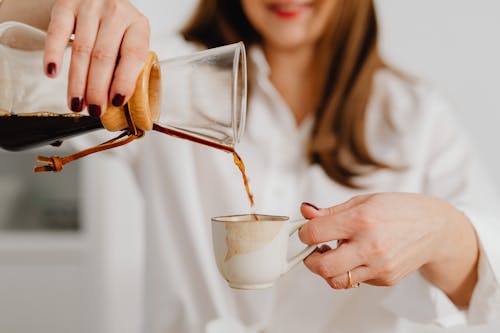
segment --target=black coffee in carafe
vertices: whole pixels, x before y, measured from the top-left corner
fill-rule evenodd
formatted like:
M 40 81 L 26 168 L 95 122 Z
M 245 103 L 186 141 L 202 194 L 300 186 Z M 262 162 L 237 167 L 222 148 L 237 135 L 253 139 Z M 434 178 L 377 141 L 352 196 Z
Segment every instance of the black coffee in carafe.
M 104 128 L 100 120 L 86 115 L 82 115 L 74 113 L 60 114 L 45 112 L 13 114 L 0 111 L 0 148 L 11 151 L 18 151 L 48 144 L 59 145 L 62 141 L 71 137 L 90 132 L 95 130 Z

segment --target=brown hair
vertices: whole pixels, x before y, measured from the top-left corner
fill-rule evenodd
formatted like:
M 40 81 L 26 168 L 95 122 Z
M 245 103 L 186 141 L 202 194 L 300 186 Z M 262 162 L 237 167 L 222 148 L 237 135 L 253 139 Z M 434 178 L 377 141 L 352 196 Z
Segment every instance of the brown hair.
M 309 148 L 311 162 L 320 164 L 329 177 L 341 184 L 354 188 L 358 187 L 354 181 L 355 177 L 365 174 L 371 170 L 390 167 L 374 158 L 369 151 L 365 135 L 365 119 L 367 106 L 372 89 L 373 78 L 376 71 L 385 66 L 379 55 L 377 47 L 377 22 L 373 0 L 336 0 L 337 4 L 331 14 L 331 25 L 327 28 L 317 45 L 318 53 L 315 80 L 320 92 L 315 117 L 315 122 Z M 242 40 L 248 46 L 260 42 L 261 38 L 245 16 L 240 1 L 228 0 L 202 0 L 194 15 L 181 32 L 187 40 L 199 42 L 210 48 Z

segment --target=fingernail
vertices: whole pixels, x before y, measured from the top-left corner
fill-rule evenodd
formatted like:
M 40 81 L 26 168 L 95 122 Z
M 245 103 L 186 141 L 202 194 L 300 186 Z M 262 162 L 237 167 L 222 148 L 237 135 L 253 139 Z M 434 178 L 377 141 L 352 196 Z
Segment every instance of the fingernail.
M 47 72 L 50 76 L 51 75 L 55 74 L 56 70 L 56 64 L 52 62 L 47 65 Z
M 318 248 L 318 252 L 321 253 L 321 254 L 326 252 L 330 250 L 331 248 L 327 245 L 322 245 L 322 246 Z
M 75 112 L 81 112 L 83 108 L 83 99 L 78 97 L 73 97 L 71 100 L 71 110 Z
M 311 207 L 316 210 L 319 210 L 319 208 L 312 204 L 307 202 L 303 202 L 302 204 Z
M 117 94 L 113 97 L 112 102 L 113 106 L 118 107 L 123 105 L 125 98 L 125 96 L 120 94 Z
M 88 107 L 88 109 L 89 115 L 95 118 L 99 118 L 101 114 L 101 107 L 100 105 L 90 104 Z

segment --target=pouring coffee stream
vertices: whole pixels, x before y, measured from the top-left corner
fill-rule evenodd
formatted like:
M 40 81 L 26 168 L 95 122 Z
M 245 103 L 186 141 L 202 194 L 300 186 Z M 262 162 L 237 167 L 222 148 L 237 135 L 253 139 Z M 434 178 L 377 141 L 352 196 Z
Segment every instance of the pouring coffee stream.
M 230 146 L 226 146 L 215 143 L 199 138 L 192 136 L 187 135 L 187 134 L 170 129 L 162 127 L 156 124 L 153 125 L 153 130 L 161 132 L 169 135 L 174 136 L 194 142 L 206 145 L 210 147 L 224 151 L 232 154 L 234 163 L 238 168 L 242 176 L 243 181 L 245 188 L 246 193 L 251 207 L 255 206 L 254 205 L 254 198 L 249 186 L 248 177 L 247 178 L 244 162 L 234 148 Z

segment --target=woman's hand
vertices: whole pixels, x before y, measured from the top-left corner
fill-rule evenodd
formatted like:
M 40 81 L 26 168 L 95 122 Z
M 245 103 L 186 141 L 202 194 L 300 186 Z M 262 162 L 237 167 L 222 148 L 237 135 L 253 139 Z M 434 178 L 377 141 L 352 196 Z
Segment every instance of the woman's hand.
M 68 82 L 68 105 L 71 110 L 77 112 L 88 106 L 89 114 L 96 117 L 100 116 L 110 102 L 115 106 L 120 106 L 133 95 L 137 78 L 145 62 L 149 45 L 150 30 L 147 18 L 136 9 L 126 0 L 56 0 L 52 8 L 45 49 L 44 64 L 48 77 L 57 77 L 63 60 L 63 56 L 72 32 L 74 36 Z
M 426 278 L 444 291 L 454 303 L 460 306 L 467 306 L 477 279 L 478 243 L 472 226 L 465 216 L 446 202 L 436 198 L 417 194 L 395 193 L 384 193 L 358 196 L 342 204 L 324 209 L 317 209 L 309 204 L 303 204 L 301 208 L 303 215 L 311 220 L 300 229 L 299 236 L 305 244 L 317 244 L 339 239 L 339 246 L 333 250 L 325 244 L 303 261 L 311 271 L 321 276 L 335 289 L 348 288 L 348 271 L 353 283 L 361 282 L 379 286 L 392 286 L 409 274 L 419 269 Z

